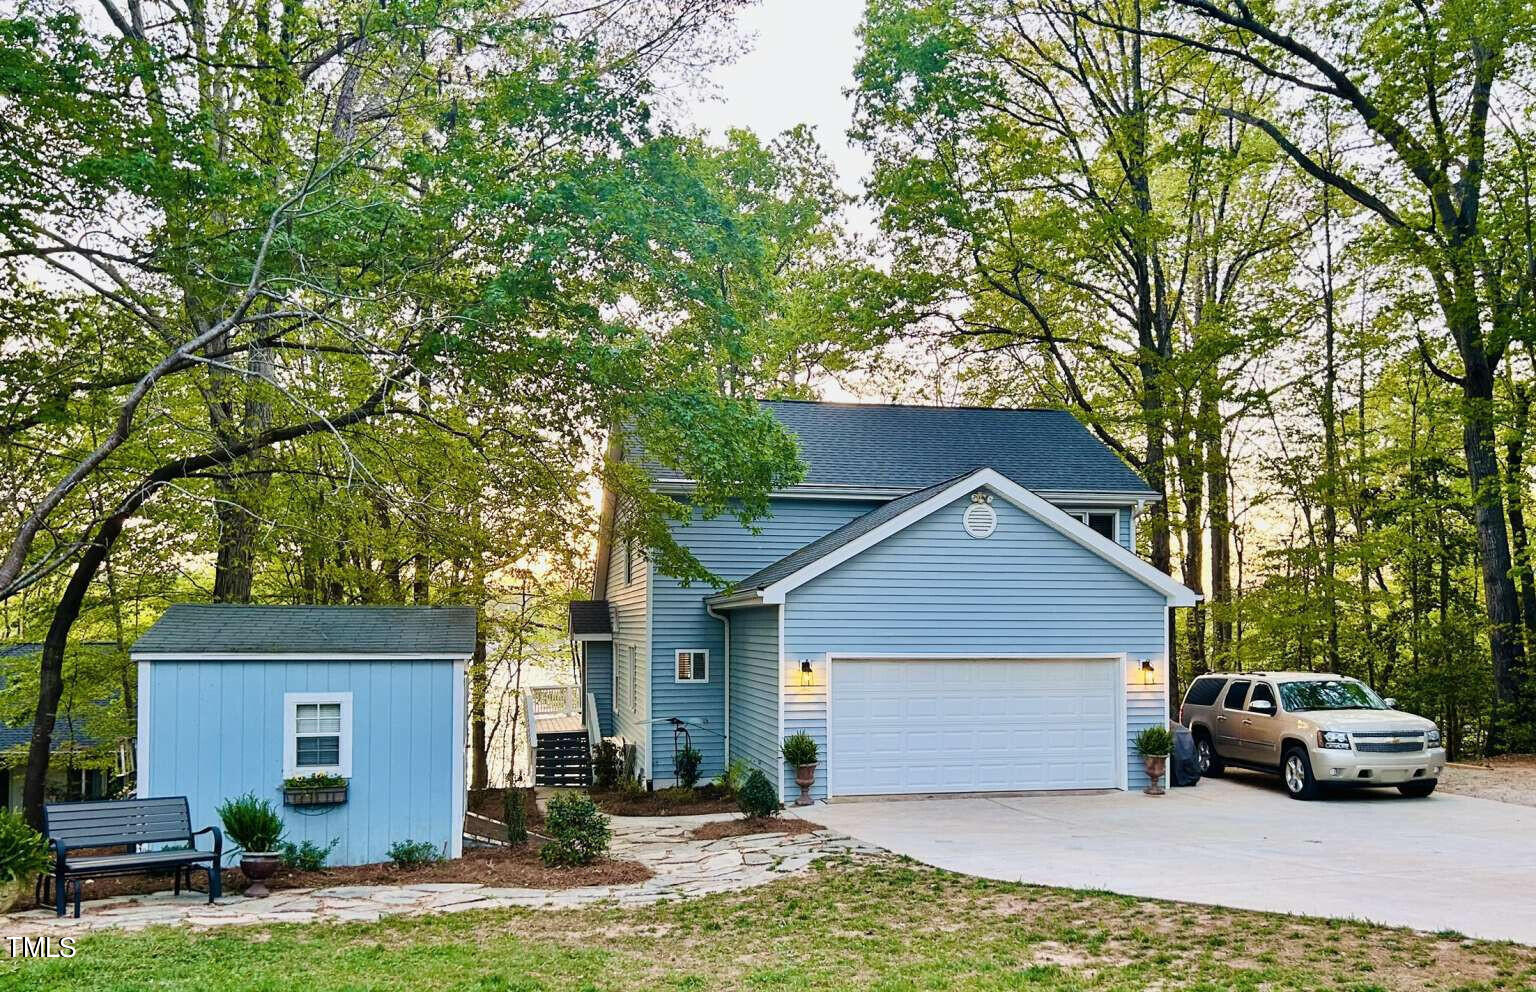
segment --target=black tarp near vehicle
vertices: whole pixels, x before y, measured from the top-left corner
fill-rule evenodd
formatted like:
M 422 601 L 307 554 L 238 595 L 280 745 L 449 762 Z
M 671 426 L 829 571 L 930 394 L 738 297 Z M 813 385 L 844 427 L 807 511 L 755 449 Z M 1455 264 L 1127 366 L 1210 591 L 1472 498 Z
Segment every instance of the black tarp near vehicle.
M 1174 745 L 1169 768 L 1170 783 L 1172 787 L 1196 786 L 1201 778 L 1199 762 L 1193 735 L 1188 728 L 1175 725 L 1173 729 Z

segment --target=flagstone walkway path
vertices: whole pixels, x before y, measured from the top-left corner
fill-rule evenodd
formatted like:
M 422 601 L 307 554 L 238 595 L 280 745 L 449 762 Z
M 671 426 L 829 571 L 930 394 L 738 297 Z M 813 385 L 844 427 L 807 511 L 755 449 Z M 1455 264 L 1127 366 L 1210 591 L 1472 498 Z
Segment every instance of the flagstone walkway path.
M 347 886 L 322 889 L 277 890 L 266 900 L 232 896 L 209 905 L 201 893 L 124 896 L 83 902 L 81 919 L 55 917 L 53 910 L 39 909 L 0 916 L 0 937 L 48 934 L 62 935 L 108 929 L 135 930 L 154 925 L 183 925 L 194 929 L 283 922 L 372 921 L 390 915 L 413 915 L 511 907 L 567 909 L 603 902 L 631 906 L 744 889 L 807 870 L 816 859 L 831 855 L 882 853 L 878 849 L 825 829 L 802 835 L 760 834 L 706 841 L 689 839 L 688 832 L 704 822 L 730 818 L 724 814 L 686 817 L 613 817 L 612 857 L 644 863 L 655 873 L 651 879 L 638 884 L 546 890 L 492 887 L 474 883 L 427 883 L 405 886 Z

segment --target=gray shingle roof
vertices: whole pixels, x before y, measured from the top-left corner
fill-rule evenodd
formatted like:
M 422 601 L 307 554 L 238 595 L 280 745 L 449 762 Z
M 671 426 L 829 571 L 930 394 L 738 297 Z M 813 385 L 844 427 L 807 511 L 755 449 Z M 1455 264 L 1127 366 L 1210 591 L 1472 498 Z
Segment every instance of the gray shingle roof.
M 803 484 L 913 490 L 955 477 L 978 465 L 988 465 L 1027 489 L 1044 492 L 1088 492 L 1156 495 L 1144 481 L 1070 413 L 1056 410 L 856 404 L 797 401 L 761 401 L 798 440 L 807 471 Z M 652 462 L 643 463 L 658 481 L 680 481 L 682 474 Z
M 55 752 L 66 744 L 84 748 L 92 747 L 97 742 L 78 728 L 79 718 L 70 712 L 60 712 L 51 737 L 51 752 Z M 28 745 L 31 739 L 32 728 L 30 724 L 12 726 L 0 722 L 0 751 Z M 0 644 L 0 659 L 11 660 L 25 659 L 40 654 L 43 646 L 39 643 Z M 83 647 L 114 649 L 116 644 L 108 642 L 87 642 Z M 102 707 L 106 705 L 105 701 L 94 701 L 91 705 Z M 4 686 L 4 679 L 0 676 L 0 686 Z
M 607 600 L 592 600 L 570 602 L 569 612 L 570 633 L 574 635 L 589 634 L 612 634 L 610 608 Z
M 938 492 L 980 469 L 980 466 L 961 474 L 889 501 L 750 575 L 734 585 L 732 592 L 742 592 L 763 589 L 825 557 L 915 506 L 922 503 Z
M 364 654 L 470 657 L 475 649 L 477 615 L 474 607 L 273 606 L 180 604 L 171 606 L 133 646 L 133 653 L 222 654 L 355 655 Z

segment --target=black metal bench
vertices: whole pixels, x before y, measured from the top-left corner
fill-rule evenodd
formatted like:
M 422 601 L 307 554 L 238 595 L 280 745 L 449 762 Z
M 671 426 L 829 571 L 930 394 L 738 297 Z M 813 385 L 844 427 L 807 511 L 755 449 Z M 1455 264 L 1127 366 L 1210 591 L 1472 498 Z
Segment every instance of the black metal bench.
M 51 878 L 56 915 L 65 916 L 68 885 L 74 887 L 74 917 L 80 917 L 81 885 L 83 878 L 175 872 L 175 893 L 179 895 L 184 875 L 190 889 L 192 869 L 201 868 L 208 873 L 208 903 L 221 896 L 222 833 L 216 826 L 192 831 L 187 797 L 157 798 L 48 804 L 44 806 L 44 830 L 55 856 L 54 874 L 38 879 L 39 901 L 46 882 Z M 187 849 L 140 851 L 141 844 L 185 843 Z M 79 849 L 127 847 L 127 852 L 83 855 L 71 853 Z M 213 836 L 213 851 L 196 850 L 196 837 L 210 832 Z

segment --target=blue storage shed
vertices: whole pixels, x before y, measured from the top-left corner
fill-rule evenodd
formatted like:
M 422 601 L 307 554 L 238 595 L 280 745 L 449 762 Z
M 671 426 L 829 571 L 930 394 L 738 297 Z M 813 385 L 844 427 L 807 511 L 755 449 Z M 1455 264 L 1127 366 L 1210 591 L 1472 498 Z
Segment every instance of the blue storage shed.
M 247 793 L 272 800 L 282 813 L 289 841 L 338 842 L 328 863 L 346 865 L 383 862 L 392 843 L 406 839 L 430 842 L 450 858 L 461 855 L 465 805 L 466 669 L 476 647 L 476 611 L 467 607 L 309 607 L 222 605 L 173 605 L 131 650 L 138 672 L 138 793 L 141 797 L 186 795 L 195 825 L 217 824 L 216 807 L 225 799 Z M 283 781 L 318 774 L 346 779 L 345 795 L 288 793 Z

